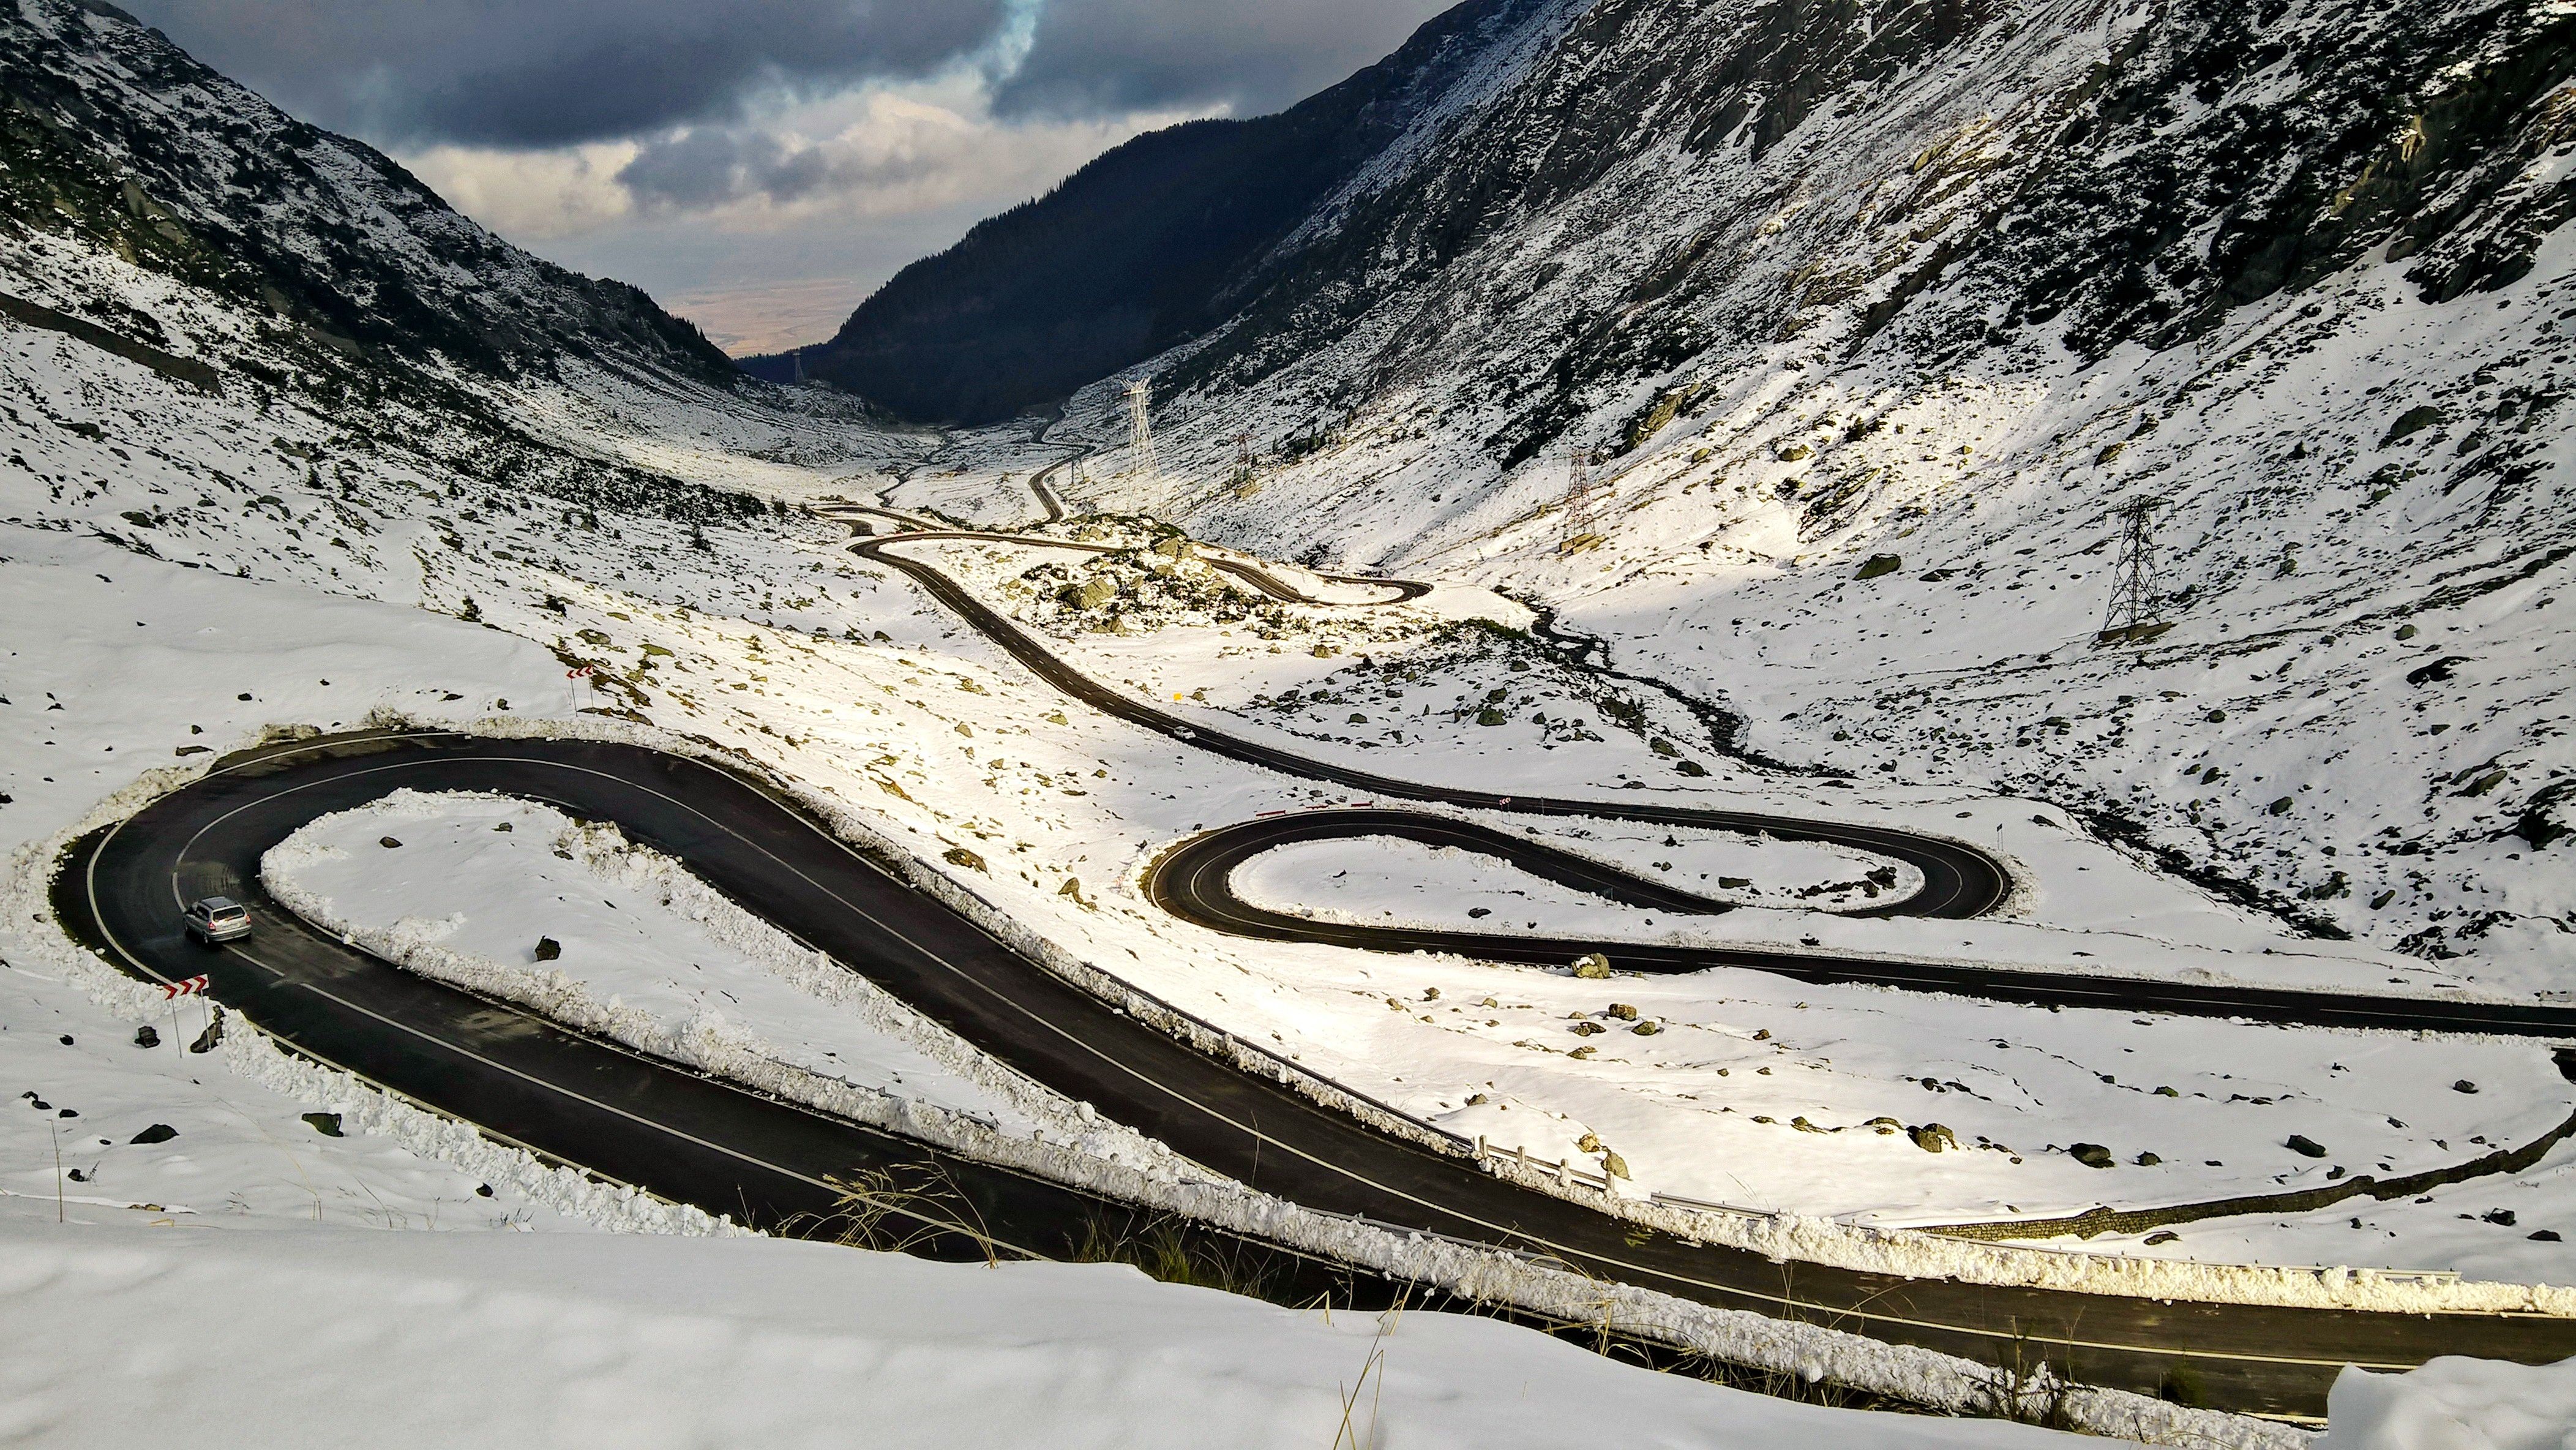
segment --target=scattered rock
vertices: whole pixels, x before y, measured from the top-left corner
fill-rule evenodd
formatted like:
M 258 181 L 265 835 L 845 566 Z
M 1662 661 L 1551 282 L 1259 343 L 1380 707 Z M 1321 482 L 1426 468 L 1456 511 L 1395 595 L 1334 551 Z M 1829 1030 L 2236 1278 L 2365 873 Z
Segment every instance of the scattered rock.
M 342 1136 L 342 1115 L 335 1112 L 308 1112 L 301 1115 L 303 1121 L 323 1135 L 336 1138 Z
M 1958 1151 L 1958 1145 L 1953 1130 L 1936 1122 L 1919 1126 L 1908 1127 L 1904 1130 L 1917 1147 L 1927 1152 Z
M 1620 1154 L 1614 1151 L 1604 1149 L 1602 1159 L 1603 1170 L 1608 1177 L 1626 1179 L 1631 1178 L 1630 1169 Z
M 983 858 L 977 853 L 960 846 L 951 848 L 943 853 L 943 859 L 951 864 L 986 873 L 988 868 Z
M 2326 1156 L 2328 1150 L 2313 1140 L 2301 1134 L 2293 1134 L 2285 1142 L 2285 1146 L 2304 1157 L 2318 1159 Z
M 560 943 L 550 936 L 541 936 L 534 949 L 534 956 L 536 961 L 553 961 L 561 958 L 562 950 Z
M 2179 1234 L 2169 1230 L 2160 1230 L 2147 1236 L 2142 1242 L 2147 1246 L 2154 1246 L 2179 1241 Z
M 2466 657 L 2446 656 L 2433 662 L 2409 671 L 2405 677 L 2407 684 L 2419 686 L 2431 683 L 2444 683 L 2453 680 L 2455 666 L 2470 662 Z
M 2526 1236 L 2529 1240 L 2544 1242 L 2563 1242 L 2562 1237 L 2560 1233 L 2554 1230 L 2546 1229 L 2539 1229 Z
M 1607 1015 L 1624 1021 L 1636 1021 L 1639 1016 L 1638 1009 L 1632 1005 L 1621 1003 L 1611 1003 L 1607 1009 Z
M 155 1123 L 133 1137 L 130 1142 L 136 1145 L 150 1145 L 169 1141 L 178 1135 L 176 1129 L 167 1124 Z
M 2466 1079 L 2459 1079 L 2451 1086 L 2455 1092 L 2466 1094 L 2475 1094 L 2479 1092 L 2479 1088 L 2473 1081 Z
M 1576 1024 L 1571 1030 L 1575 1035 L 1582 1036 L 1598 1035 L 1608 1030 L 1597 1022 L 1585 1021 Z
M 2517 1215 L 2513 1210 L 2499 1208 L 2491 1210 L 2481 1216 L 2482 1221 L 2496 1225 L 2510 1227 L 2516 1225 Z
M 2067 1148 L 2069 1156 L 2089 1167 L 2097 1169 L 2108 1169 L 2114 1167 L 2116 1160 L 2109 1149 L 2103 1145 L 2090 1143 L 2074 1143 Z
M 1606 979 L 1612 976 L 1611 964 L 1606 956 L 1598 952 L 1592 952 L 1577 958 L 1573 964 L 1573 974 L 1576 978 L 1591 980 Z
M 1594 1132 L 1587 1131 L 1578 1139 L 1577 1150 L 1582 1153 L 1589 1154 L 1601 1152 L 1604 1145 Z
M 138 1028 L 135 1038 L 135 1045 L 140 1048 L 150 1049 L 159 1046 L 160 1039 L 156 1029 L 148 1024 Z
M 389 849 L 401 848 L 403 844 L 400 840 L 392 836 L 388 835 L 380 838 L 380 846 Z
M 1508 723 L 1509 717 L 1500 710 L 1491 707 L 1487 707 L 1480 710 L 1474 718 L 1477 725 L 1491 727 Z
M 1899 555 L 1884 554 L 1871 556 L 1859 569 L 1855 577 L 1857 581 L 1868 581 L 1896 572 L 1903 566 Z
M 222 1041 L 224 1030 L 224 1013 L 221 1005 L 213 1006 L 208 1024 L 201 1034 L 190 1044 L 188 1051 L 193 1054 L 204 1054 L 210 1052 Z
M 1595 1048 L 1587 1043 L 1572 1050 L 1567 1054 L 1570 1058 L 1587 1060 L 1595 1054 Z
M 2142 1151 L 2132 1161 L 2136 1166 L 2147 1167 L 2159 1166 L 2162 1161 L 2159 1155 L 2151 1151 Z
M 1656 1035 L 1661 1031 L 1659 1024 L 1652 1020 L 1646 1020 L 1637 1023 L 1631 1030 L 1635 1035 L 1647 1036 Z
M 2445 410 L 2438 405 L 2424 404 L 2410 409 L 2398 417 L 2391 425 L 2378 446 L 2385 448 L 2425 428 L 2443 423 L 2446 419 Z
M 494 1191 L 490 1184 L 477 1184 L 475 1191 L 477 1196 L 487 1198 L 494 1198 Z

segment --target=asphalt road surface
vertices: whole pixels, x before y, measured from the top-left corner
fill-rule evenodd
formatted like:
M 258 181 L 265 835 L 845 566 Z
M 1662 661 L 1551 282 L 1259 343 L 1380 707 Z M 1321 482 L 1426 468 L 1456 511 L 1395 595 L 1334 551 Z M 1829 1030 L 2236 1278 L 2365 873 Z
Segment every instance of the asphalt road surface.
M 829 1208 L 832 1179 L 869 1166 L 919 1164 L 935 1156 L 892 1136 L 789 1106 L 556 1028 L 522 1011 L 429 983 L 301 926 L 257 888 L 258 856 L 306 821 L 400 789 L 493 791 L 548 802 L 676 857 L 734 900 L 913 1004 L 999 1059 L 1216 1170 L 1313 1207 L 1559 1257 L 1593 1274 L 1694 1299 L 2004 1363 L 2046 1356 L 2081 1382 L 2177 1393 L 2223 1408 L 2314 1416 L 2344 1362 L 2397 1368 L 2455 1352 L 2536 1362 L 2576 1355 L 2576 1321 L 2521 1315 L 2404 1315 L 2190 1304 L 1906 1278 L 1790 1263 L 1667 1237 L 1489 1176 L 1469 1161 L 1394 1138 L 1192 1050 L 1055 977 L 856 853 L 758 783 L 706 764 L 631 746 L 571 741 L 491 741 L 435 733 L 303 744 L 235 761 L 82 844 L 57 882 L 57 909 L 130 971 L 159 982 L 210 972 L 214 997 L 297 1048 L 516 1143 L 682 1201 L 772 1226 Z M 1066 1189 L 953 1161 L 946 1165 L 1002 1245 L 1045 1254 L 1101 1204 Z M 218 891 L 249 901 L 264 926 L 250 941 L 208 950 L 183 935 L 182 903 Z
M 1272 940 L 1310 941 L 1381 952 L 1434 951 L 1496 961 L 1561 966 L 1583 953 L 1600 951 L 1617 970 L 1670 973 L 1730 967 L 1754 969 L 1817 984 L 1856 984 L 1935 992 L 2031 1005 L 2201 1016 L 2292 1025 L 2517 1035 L 2576 1041 L 2576 1007 L 2340 993 L 2001 968 L 1958 963 L 1856 958 L 1821 950 L 1603 942 L 1592 939 L 1328 922 L 1254 905 L 1233 891 L 1234 870 L 1262 852 L 1294 843 L 1390 836 L 1493 856 L 1541 878 L 1638 907 L 1682 914 L 1718 915 L 1731 908 L 1506 832 L 1421 811 L 1341 809 L 1245 821 L 1190 837 L 1150 865 L 1145 885 L 1150 898 L 1174 916 L 1225 934 Z M 1865 914 L 1920 914 L 1902 903 Z

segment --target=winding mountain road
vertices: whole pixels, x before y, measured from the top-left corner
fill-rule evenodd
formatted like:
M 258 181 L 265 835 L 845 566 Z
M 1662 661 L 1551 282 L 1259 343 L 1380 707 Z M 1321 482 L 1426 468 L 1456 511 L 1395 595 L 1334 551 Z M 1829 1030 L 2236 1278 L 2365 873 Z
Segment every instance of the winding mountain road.
M 1202 1054 L 1045 970 L 831 834 L 762 782 L 701 762 L 630 745 L 420 733 L 306 742 L 240 757 L 79 844 L 56 881 L 56 912 L 126 970 L 165 983 L 208 971 L 216 998 L 299 1050 L 544 1154 L 767 1228 L 812 1232 L 853 1169 L 937 1162 L 1004 1249 L 1060 1255 L 1085 1217 L 1123 1211 L 1079 1191 L 929 1151 L 890 1134 L 805 1110 L 564 1030 L 519 1009 L 431 983 L 303 926 L 259 890 L 259 856 L 307 821 L 402 789 L 495 791 L 554 804 L 676 858 L 742 905 L 895 994 L 1001 1061 L 1218 1171 L 1311 1207 L 1554 1257 L 1604 1279 L 2004 1364 L 2043 1354 L 2075 1379 L 2255 1412 L 2314 1417 L 2342 1364 L 2406 1368 L 2438 1353 L 2543 1361 L 2576 1355 L 2576 1320 L 2524 1314 L 2415 1315 L 2184 1303 L 1915 1278 L 1788 1262 L 1660 1234 L 1488 1174 L 1478 1162 L 1374 1131 L 1348 1115 Z M 904 572 L 1060 690 L 1115 717 L 1240 762 L 1384 796 L 1524 814 L 1601 816 L 1838 841 L 1914 863 L 1924 887 L 1880 912 L 1965 918 L 1993 908 L 2010 887 L 2001 867 L 1968 845 L 1878 828 L 1651 805 L 1520 798 L 1404 783 L 1197 727 L 1087 679 L 901 546 L 947 537 L 928 532 L 862 541 L 856 551 Z M 1637 901 L 1667 890 L 1474 824 L 1394 810 L 1319 813 L 1203 834 L 1168 854 L 1153 873 L 1157 900 L 1226 917 L 1219 930 L 1290 930 L 1332 941 L 1323 924 L 1259 922 L 1222 885 L 1230 862 L 1305 830 L 1445 836 Z M 2167 985 L 1963 970 L 1957 980 L 1890 980 L 1891 965 L 1812 955 L 1732 964 L 2030 1001 L 2034 992 L 2120 992 L 2123 1010 L 2206 1010 Z M 218 892 L 250 901 L 269 927 L 251 940 L 210 952 L 182 934 L 183 902 Z M 1466 934 L 1451 949 L 1512 960 L 1564 960 L 1566 944 Z M 2413 1004 L 2439 1027 L 2455 1003 Z M 2233 1016 L 2265 1007 L 2251 996 L 2224 1007 Z
M 259 856 L 307 821 L 402 789 L 492 791 L 546 802 L 676 857 L 734 900 L 912 1004 L 993 1056 L 1218 1171 L 1316 1208 L 1548 1255 L 1610 1280 L 1995 1362 L 2043 1353 L 2080 1381 L 2155 1392 L 2185 1385 L 2207 1404 L 2312 1417 L 2341 1364 L 2402 1367 L 2445 1352 L 2544 1361 L 2576 1354 L 2576 1321 L 2532 1315 L 2409 1315 L 2178 1303 L 1931 1280 L 1791 1263 L 1656 1233 L 1487 1174 L 1475 1162 L 1372 1131 L 1347 1115 L 1201 1054 L 1042 969 L 838 840 L 760 783 L 701 762 L 629 745 L 414 734 L 301 743 L 234 761 L 79 845 L 56 884 L 57 913 L 132 973 L 166 983 L 209 972 L 215 998 L 291 1046 L 532 1150 L 764 1227 L 794 1232 L 829 1210 L 836 1176 L 936 1158 L 899 1137 L 772 1100 L 565 1030 L 517 1008 L 432 983 L 304 926 L 258 888 Z M 1059 1255 L 1084 1217 L 1113 1209 L 1088 1194 L 953 1158 L 942 1165 L 1003 1247 Z M 182 903 L 218 891 L 250 902 L 267 927 L 250 940 L 209 951 L 184 936 Z
M 1439 951 L 1499 961 L 1556 965 L 1597 950 L 1623 971 L 1682 972 L 1721 966 L 1751 968 L 1816 983 L 1849 983 L 1938 992 L 2027 1005 L 2098 1008 L 2308 1025 L 2529 1036 L 2576 1042 L 2576 1007 L 2460 998 L 2427 998 L 2206 983 L 1769 949 L 1631 944 L 1498 933 L 1343 925 L 1262 909 L 1241 900 L 1228 883 L 1233 867 L 1274 846 L 1325 839 L 1395 836 L 1493 855 L 1540 876 L 1617 900 L 1679 912 L 1719 913 L 1729 906 L 1605 868 L 1535 841 L 1429 813 L 1346 809 L 1240 822 L 1196 836 L 1163 854 L 1148 871 L 1148 894 L 1175 915 L 1226 934 L 1278 940 L 1308 940 L 1386 952 Z M 897 552 L 902 546 L 960 540 L 1105 549 L 1017 535 L 939 530 L 861 540 L 852 551 L 900 570 L 1047 683 L 1091 708 L 1217 756 L 1382 799 L 1419 801 L 1517 816 L 1587 818 L 1730 832 L 1836 845 L 1907 863 L 1923 878 L 1918 890 L 1847 915 L 1968 919 L 1990 912 L 2007 900 L 2013 883 L 2002 863 L 1972 845 L 1928 834 L 1860 823 L 1643 802 L 1567 799 L 1425 784 L 1357 769 L 1209 728 L 1085 676 L 933 564 Z

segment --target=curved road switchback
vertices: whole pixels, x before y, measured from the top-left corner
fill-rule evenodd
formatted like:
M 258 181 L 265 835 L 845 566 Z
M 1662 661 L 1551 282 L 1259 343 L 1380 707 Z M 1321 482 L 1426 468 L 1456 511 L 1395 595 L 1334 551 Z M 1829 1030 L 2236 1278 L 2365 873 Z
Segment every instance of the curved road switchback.
M 127 970 L 154 982 L 210 974 L 215 998 L 297 1049 L 518 1144 L 677 1200 L 777 1228 L 830 1208 L 833 1180 L 875 1165 L 923 1163 L 929 1150 L 570 1033 L 520 1009 L 436 985 L 301 925 L 259 889 L 259 857 L 306 822 L 401 789 L 490 791 L 546 802 L 673 856 L 738 903 L 903 999 L 1000 1061 L 1219 1172 L 1317 1209 L 1553 1257 L 1603 1279 L 2003 1364 L 2043 1355 L 2080 1382 L 2175 1394 L 2236 1410 L 2313 1417 L 2343 1364 L 2402 1369 L 2447 1352 L 2540 1362 L 2576 1355 L 2576 1321 L 2536 1315 L 2415 1315 L 2198 1304 L 1961 1283 L 1791 1263 L 1657 1233 L 1488 1174 L 1476 1161 L 1375 1132 L 1348 1115 L 1195 1051 L 1021 957 L 971 920 L 905 884 L 758 782 L 705 763 L 630 745 L 422 733 L 307 742 L 233 760 L 79 845 L 55 883 L 57 912 Z M 942 1164 L 993 1240 L 1008 1250 L 1060 1255 L 1083 1218 L 1115 1208 L 1079 1192 L 961 1159 Z M 247 941 L 207 950 L 183 935 L 182 903 L 216 891 L 250 901 L 264 928 Z
M 1343 925 L 1263 909 L 1242 901 L 1227 884 L 1233 867 L 1273 846 L 1326 839 L 1394 835 L 1496 855 L 1541 876 L 1634 904 L 1710 914 L 1727 908 L 1531 841 L 1426 813 L 1344 809 L 1252 820 L 1219 828 L 1179 844 L 1149 868 L 1148 892 L 1165 909 L 1212 930 L 1256 938 L 1317 941 L 1379 951 L 1434 950 L 1499 961 L 1560 965 L 1587 951 L 1603 952 L 1617 969 L 1666 973 L 1739 966 L 1808 981 L 1931 991 L 2017 1004 L 2215 1017 L 2298 1025 L 2531 1036 L 2576 1041 L 2576 1007 L 2467 998 L 2424 998 L 2182 981 L 1749 947 L 1683 947 L 1477 932 Z M 959 540 L 1056 544 L 1023 536 L 944 531 L 886 535 L 853 544 L 853 552 L 900 570 L 1047 683 L 1093 709 L 1217 756 L 1381 799 L 1420 801 L 1516 816 L 1587 818 L 1728 832 L 1834 845 L 1904 862 L 1922 878 L 1916 891 L 1845 915 L 1969 919 L 1991 912 L 2009 897 L 2013 880 L 1999 860 L 1965 842 L 1893 827 L 1644 802 L 1569 799 L 1425 784 L 1358 769 L 1209 728 L 1085 676 L 933 564 L 896 552 L 904 545 Z

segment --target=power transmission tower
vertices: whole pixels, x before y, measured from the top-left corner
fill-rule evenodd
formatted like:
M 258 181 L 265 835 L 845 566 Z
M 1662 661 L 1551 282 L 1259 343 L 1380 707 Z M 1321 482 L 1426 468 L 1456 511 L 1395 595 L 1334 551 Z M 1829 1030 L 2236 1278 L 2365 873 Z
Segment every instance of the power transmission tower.
M 2130 501 L 2121 511 L 2123 526 L 2110 599 L 2097 645 L 2150 642 L 2172 627 L 2155 619 L 2162 597 L 2156 583 L 2153 551 L 2152 514 L 2168 501 L 2160 497 L 2143 496 Z
M 1259 486 L 1255 480 L 1255 457 L 1252 444 L 1252 435 L 1247 432 L 1236 435 L 1236 458 L 1231 482 L 1237 498 L 1249 498 L 1259 491 Z
M 1130 383 L 1126 391 L 1130 429 L 1131 451 L 1135 460 L 1135 472 L 1148 481 L 1159 475 L 1148 414 L 1150 399 L 1150 378 L 1140 378 Z
M 1597 545 L 1602 541 L 1593 526 L 1597 489 L 1590 472 L 1590 459 L 1583 450 L 1575 449 L 1568 453 L 1568 487 L 1560 512 L 1558 553 L 1565 556 Z

